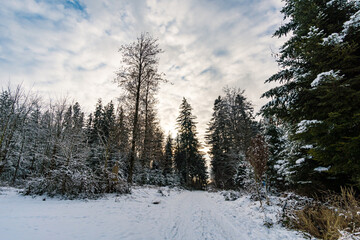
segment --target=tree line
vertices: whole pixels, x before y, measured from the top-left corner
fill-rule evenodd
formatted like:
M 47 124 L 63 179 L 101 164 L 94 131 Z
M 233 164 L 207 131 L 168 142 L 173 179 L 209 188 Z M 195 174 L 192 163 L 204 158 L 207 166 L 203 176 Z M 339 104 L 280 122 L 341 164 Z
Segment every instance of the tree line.
M 64 100 L 44 106 L 37 97 L 24 93 L 22 89 L 3 89 L 0 96 L 0 177 L 2 181 L 11 184 L 26 183 L 28 193 L 76 196 L 83 194 L 88 196 L 106 192 L 129 192 L 131 184 L 181 185 L 192 188 L 202 189 L 210 182 L 219 189 L 240 189 L 255 185 L 259 191 L 265 184 L 268 189 L 301 189 L 305 191 L 335 189 L 347 185 L 359 187 L 360 147 L 360 101 L 359 56 L 360 6 L 356 1 L 336 0 L 329 1 L 311 0 L 302 1 L 287 0 L 282 11 L 287 22 L 274 33 L 277 38 L 292 34 L 275 56 L 280 68 L 279 72 L 270 77 L 266 82 L 278 82 L 277 86 L 264 93 L 262 97 L 271 98 L 256 116 L 251 102 L 246 98 L 244 90 L 226 87 L 222 95 L 215 99 L 212 117 L 208 125 L 205 143 L 209 146 L 210 168 L 206 167 L 205 154 L 200 151 L 201 147 L 196 130 L 196 118 L 188 101 L 184 98 L 181 103 L 177 124 L 178 135 L 173 139 L 162 132 L 156 110 L 156 95 L 161 84 L 167 82 L 164 74 L 159 71 L 159 56 L 162 52 L 157 40 L 147 33 L 141 34 L 136 41 L 121 47 L 122 64 L 114 80 L 125 92 L 116 105 L 112 102 L 105 104 L 99 99 L 94 112 L 85 117 L 78 103 L 72 104 Z
M 62 195 L 68 197 L 91 197 L 102 193 L 115 192 L 125 193 L 130 191 L 130 184 L 181 185 L 202 189 L 206 184 L 207 176 L 203 154 L 199 152 L 200 145 L 196 135 L 196 129 L 191 106 L 184 98 L 178 120 L 179 131 L 175 143 L 170 134 L 166 139 L 157 117 L 155 96 L 161 82 L 167 82 L 163 74 L 158 72 L 158 54 L 162 52 L 158 45 L 157 40 L 146 33 L 140 35 L 136 41 L 120 48 L 123 57 L 122 66 L 117 73 L 115 80 L 126 92 L 119 100 L 116 107 L 112 101 L 106 104 L 99 99 L 93 112 L 86 117 L 78 102 L 71 104 L 67 98 L 44 105 L 40 98 L 24 91 L 21 87 L 3 89 L 0 94 L 0 140 L 0 179 L 7 184 L 25 184 L 27 194 Z

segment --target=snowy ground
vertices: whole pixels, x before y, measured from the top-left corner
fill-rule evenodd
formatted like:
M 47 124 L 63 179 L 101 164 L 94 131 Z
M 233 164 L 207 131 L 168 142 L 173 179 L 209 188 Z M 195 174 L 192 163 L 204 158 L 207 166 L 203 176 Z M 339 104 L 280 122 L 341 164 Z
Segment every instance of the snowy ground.
M 87 240 L 148 239 L 182 239 L 186 240 L 207 239 L 233 239 L 240 240 L 254 239 L 259 240 L 264 239 L 268 240 L 277 239 L 304 239 L 301 234 L 283 228 L 276 224 L 270 228 L 264 226 L 264 212 L 260 212 L 258 204 L 250 201 L 248 196 L 242 197 L 235 201 L 224 201 L 224 197 L 219 193 L 212 193 L 200 191 L 184 191 L 163 189 L 164 196 L 158 192 L 158 188 L 141 188 L 133 189 L 133 194 L 119 197 L 111 195 L 99 200 L 71 200 L 47 199 L 43 202 L 43 197 L 24 197 L 18 194 L 16 189 L 9 188 L 0 188 L 0 238 L 4 240 L 26 239 L 45 240 L 83 239 Z M 267 219 L 274 219 L 278 207 L 267 208 Z

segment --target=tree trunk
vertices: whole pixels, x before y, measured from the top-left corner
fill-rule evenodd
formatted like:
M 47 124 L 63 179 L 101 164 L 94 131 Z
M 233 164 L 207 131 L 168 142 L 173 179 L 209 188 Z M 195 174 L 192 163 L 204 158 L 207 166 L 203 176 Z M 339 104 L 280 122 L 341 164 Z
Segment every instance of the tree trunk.
M 130 162 L 128 178 L 128 183 L 131 184 L 132 184 L 133 172 L 134 168 L 135 154 L 136 145 L 137 131 L 138 120 L 139 102 L 140 98 L 141 82 L 142 69 L 141 62 L 139 68 L 139 73 L 137 89 L 136 96 L 135 110 L 133 124 L 132 141 L 130 155 Z
M 145 166 L 147 165 L 148 161 L 147 161 L 149 156 L 148 151 L 149 148 L 148 143 L 149 142 L 148 140 L 149 136 L 148 131 L 148 100 L 149 88 L 149 84 L 148 82 L 146 87 L 145 104 L 145 126 L 144 133 L 145 133 L 143 145 L 143 151 L 142 162 L 143 160 L 142 166 L 145 170 Z
M 260 193 L 261 185 L 261 180 L 259 181 L 256 180 L 256 185 L 255 183 L 257 192 L 259 198 L 260 204 L 261 209 L 262 207 L 261 192 Z
M 22 140 L 22 143 L 18 159 L 15 170 L 12 182 L 12 184 L 15 184 L 16 179 L 17 175 L 20 165 L 21 160 L 22 158 L 24 145 L 25 139 L 25 135 Z

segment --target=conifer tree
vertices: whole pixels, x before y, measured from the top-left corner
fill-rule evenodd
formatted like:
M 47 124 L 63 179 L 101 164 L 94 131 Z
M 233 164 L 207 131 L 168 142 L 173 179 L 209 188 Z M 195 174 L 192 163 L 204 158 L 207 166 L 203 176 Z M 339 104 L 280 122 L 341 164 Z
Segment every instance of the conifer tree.
M 202 188 L 206 183 L 207 176 L 206 172 L 205 161 L 202 155 L 199 151 L 200 146 L 198 140 L 196 136 L 196 125 L 195 121 L 196 117 L 191 113 L 192 109 L 190 105 L 184 97 L 180 106 L 180 114 L 177 119 L 178 127 L 178 134 L 176 150 L 176 154 L 175 158 L 178 171 L 181 175 L 182 181 L 185 186 Z
M 87 132 L 87 136 L 88 140 L 87 141 L 90 147 L 91 151 L 88 162 L 89 162 L 89 166 L 91 167 L 94 172 L 99 171 L 100 169 L 101 164 L 103 155 L 102 154 L 102 146 L 100 137 L 102 132 L 103 124 L 103 107 L 102 100 L 98 98 L 98 101 L 96 105 L 94 114 L 90 115 L 88 121 Z
M 360 186 L 360 150 L 360 117 L 360 79 L 360 71 L 358 63 L 360 58 L 360 5 L 355 1 L 336 0 L 328 1 L 304 0 L 306 1 L 286 0 L 282 12 L 289 21 L 278 29 L 274 35 L 280 37 L 292 34 L 288 41 L 282 46 L 277 60 L 282 69 L 267 80 L 266 82 L 278 81 L 281 85 L 266 92 L 263 96 L 274 99 L 262 108 L 264 116 L 275 116 L 290 125 L 293 140 L 307 148 L 298 148 L 297 160 L 293 158 L 292 163 L 300 162 L 299 158 L 305 160 L 302 164 L 308 166 L 298 172 L 302 175 L 298 182 L 310 182 L 328 186 L 333 185 L 350 184 L 354 183 Z
M 210 148 L 211 163 L 213 178 L 216 186 L 220 188 L 228 188 L 243 187 L 247 172 L 245 160 L 245 154 L 251 139 L 256 133 L 258 131 L 258 127 L 253 118 L 253 109 L 251 103 L 246 99 L 243 90 L 231 88 L 224 88 L 225 98 L 219 97 L 215 100 L 213 117 L 210 122 L 206 138 Z
M 266 175 L 267 179 L 267 185 L 269 188 L 274 187 L 281 189 L 285 189 L 289 184 L 288 179 L 289 175 L 289 163 L 288 161 L 290 153 L 286 151 L 288 150 L 287 147 L 289 145 L 289 141 L 287 137 L 286 129 L 282 126 L 276 122 L 275 118 L 265 118 L 263 124 L 263 132 L 264 136 L 269 148 L 269 158 L 267 164 L 267 170 Z
M 173 159 L 173 139 L 172 139 L 170 134 L 169 134 L 166 140 L 165 151 L 163 163 L 162 169 L 163 167 L 163 173 L 165 176 L 172 173 Z
M 229 127 L 230 123 L 225 101 L 219 96 L 215 101 L 214 106 L 214 113 L 209 125 L 207 139 L 208 143 L 210 146 L 211 164 L 213 177 L 216 187 L 221 188 L 232 188 L 234 185 L 234 180 L 233 178 L 236 173 L 236 168 L 237 162 L 233 156 L 232 151 L 232 138 Z

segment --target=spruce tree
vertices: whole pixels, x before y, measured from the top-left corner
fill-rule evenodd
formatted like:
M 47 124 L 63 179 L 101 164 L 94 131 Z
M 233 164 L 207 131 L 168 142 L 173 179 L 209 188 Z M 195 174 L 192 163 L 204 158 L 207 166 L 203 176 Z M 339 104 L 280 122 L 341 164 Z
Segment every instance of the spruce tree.
M 180 106 L 180 114 L 177 119 L 178 127 L 178 136 L 176 150 L 176 154 L 175 159 L 177 168 L 181 175 L 182 181 L 185 186 L 192 187 L 202 188 L 206 183 L 207 176 L 205 164 L 205 161 L 202 155 L 199 151 L 200 146 L 196 134 L 196 125 L 195 121 L 196 117 L 192 113 L 192 109 L 190 105 L 184 97 Z
M 359 66 L 360 54 L 360 5 L 355 1 L 336 0 L 328 1 L 304 0 L 306 1 L 286 0 L 282 12 L 288 21 L 275 32 L 275 36 L 280 37 L 292 34 L 288 41 L 282 46 L 277 60 L 282 69 L 267 80 L 266 82 L 278 81 L 281 85 L 266 92 L 263 96 L 273 99 L 261 109 L 265 116 L 275 116 L 288 124 L 291 129 L 291 138 L 306 148 L 300 147 L 296 159 L 292 159 L 293 163 L 300 162 L 300 159 L 304 159 L 307 167 L 299 170 L 299 182 L 310 182 L 328 187 L 354 183 L 360 186 L 360 123 L 360 70 Z
M 163 173 L 165 176 L 172 173 L 173 157 L 173 139 L 172 139 L 170 134 L 169 134 L 166 140 L 165 151 L 163 163 L 162 169 L 163 167 Z
M 219 96 L 215 101 L 213 110 L 214 110 L 213 116 L 209 124 L 208 133 L 206 137 L 207 138 L 207 142 L 210 146 L 211 163 L 213 179 L 216 187 L 221 188 L 234 188 L 234 180 L 233 178 L 236 173 L 236 168 L 237 162 L 233 156 L 232 151 L 232 135 L 229 128 L 230 124 L 229 115 L 227 111 L 226 102 Z
M 269 158 L 267 164 L 267 170 L 266 175 L 267 179 L 267 185 L 269 188 L 274 187 L 281 189 L 285 189 L 289 184 L 288 179 L 289 172 L 288 165 L 289 154 L 291 154 L 287 152 L 287 146 L 289 143 L 287 137 L 286 131 L 283 126 L 282 126 L 276 122 L 275 118 L 265 118 L 263 124 L 263 133 L 269 148 Z
M 242 188 L 246 179 L 247 169 L 245 158 L 245 154 L 250 142 L 251 138 L 255 135 L 258 130 L 257 124 L 254 120 L 253 113 L 253 108 L 251 104 L 244 95 L 244 91 L 240 89 L 230 88 L 224 88 L 225 96 L 223 97 L 218 97 L 215 101 L 213 110 L 214 110 L 212 118 L 210 122 L 206 138 L 210 148 L 211 163 L 213 178 L 216 187 L 223 188 L 233 188 L 238 187 Z

